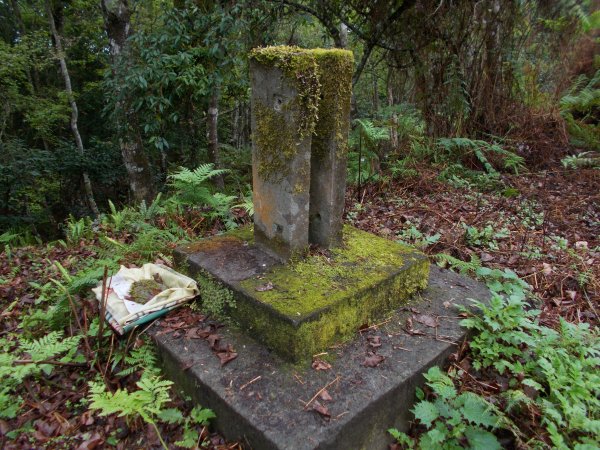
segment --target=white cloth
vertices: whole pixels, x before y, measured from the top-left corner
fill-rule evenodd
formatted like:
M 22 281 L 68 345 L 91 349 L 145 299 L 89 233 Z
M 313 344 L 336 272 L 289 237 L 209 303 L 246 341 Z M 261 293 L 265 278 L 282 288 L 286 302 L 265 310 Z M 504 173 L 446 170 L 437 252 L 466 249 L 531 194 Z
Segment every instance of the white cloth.
M 199 294 L 197 284 L 193 279 L 181 274 L 166 266 L 148 263 L 139 268 L 127 268 L 122 265 L 118 273 L 107 280 L 106 308 L 119 325 L 123 326 L 153 312 L 172 307 L 178 304 L 193 298 Z M 167 288 L 155 296 L 144 305 L 130 301 L 125 298 L 129 293 L 131 286 L 134 282 L 146 279 L 153 279 L 155 274 L 159 275 L 163 283 Z M 102 301 L 102 282 L 93 290 L 98 301 Z

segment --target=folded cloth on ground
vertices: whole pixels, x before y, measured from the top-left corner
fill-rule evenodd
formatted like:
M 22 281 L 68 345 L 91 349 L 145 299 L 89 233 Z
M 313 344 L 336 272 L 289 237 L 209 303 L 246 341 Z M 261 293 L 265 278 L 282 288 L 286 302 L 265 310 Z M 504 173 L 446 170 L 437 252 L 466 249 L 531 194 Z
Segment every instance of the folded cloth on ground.
M 122 265 L 118 272 L 106 281 L 106 310 L 117 324 L 122 327 L 135 321 L 151 313 L 165 309 L 170 309 L 179 304 L 191 299 L 199 294 L 197 283 L 192 279 L 175 271 L 168 267 L 158 264 L 147 263 L 140 268 L 128 268 Z M 134 283 L 139 281 L 156 279 L 158 277 L 166 289 L 157 294 L 144 304 L 135 303 L 126 298 L 129 290 Z M 98 301 L 102 301 L 103 295 L 101 282 L 93 291 Z M 112 283 L 116 283 L 113 289 Z

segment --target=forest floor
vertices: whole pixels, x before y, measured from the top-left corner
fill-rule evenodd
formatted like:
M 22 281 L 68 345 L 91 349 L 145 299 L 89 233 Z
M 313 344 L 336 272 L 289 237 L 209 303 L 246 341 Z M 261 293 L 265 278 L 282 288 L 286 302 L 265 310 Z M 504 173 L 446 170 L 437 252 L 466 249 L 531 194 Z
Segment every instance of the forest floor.
M 456 188 L 437 180 L 438 171 L 427 166 L 419 167 L 419 177 L 406 180 L 391 180 L 365 185 L 359 194 L 355 188 L 348 189 L 346 215 L 347 221 L 358 227 L 393 240 L 402 239 L 420 247 L 435 260 L 435 254 L 447 253 L 466 262 L 475 257 L 486 267 L 512 269 L 531 286 L 542 311 L 541 320 L 546 326 L 555 327 L 560 316 L 573 323 L 587 322 L 596 326 L 600 319 L 600 178 L 597 170 L 568 170 L 557 164 L 542 171 L 503 176 L 505 184 L 512 187 L 505 195 L 495 192 L 482 193 L 469 188 Z M 57 364 L 51 374 L 40 379 L 25 378 L 18 391 L 22 402 L 14 419 L 0 419 L 0 448 L 100 448 L 108 443 L 124 449 L 144 443 L 145 448 L 161 448 L 153 427 L 140 420 L 130 420 L 113 414 L 103 417 L 89 410 L 85 402 L 88 381 L 101 373 L 111 388 L 132 388 L 139 379 L 139 371 L 124 377 L 112 376 L 111 360 L 105 356 L 90 363 Z M 75 272 L 85 261 L 98 257 L 93 237 L 69 246 L 42 246 L 13 249 L 10 255 L 5 252 L 0 255 L 0 317 L 0 338 L 8 339 L 26 330 L 34 337 L 30 327 L 22 327 L 23 318 L 37 307 L 40 289 L 49 279 L 58 277 L 55 260 L 68 271 Z M 469 370 L 465 345 L 454 363 L 463 367 L 463 388 L 480 393 L 492 393 L 501 389 L 499 379 L 488 379 Z M 96 303 L 90 295 L 81 294 L 75 299 L 81 303 L 78 326 L 74 321 L 64 330 L 67 335 L 77 333 L 76 326 L 88 331 L 92 318 L 98 315 Z M 201 441 L 206 440 L 206 448 L 223 449 L 241 448 L 240 443 L 227 443 L 217 434 L 201 428 Z M 181 426 L 161 423 L 161 435 L 168 443 L 181 439 Z M 97 343 L 89 331 L 91 347 L 113 348 L 115 337 Z M 142 344 L 140 337 L 131 337 L 124 347 L 131 348 Z M 171 405 L 189 411 L 186 401 L 175 399 Z M 116 234 L 113 239 L 127 239 Z

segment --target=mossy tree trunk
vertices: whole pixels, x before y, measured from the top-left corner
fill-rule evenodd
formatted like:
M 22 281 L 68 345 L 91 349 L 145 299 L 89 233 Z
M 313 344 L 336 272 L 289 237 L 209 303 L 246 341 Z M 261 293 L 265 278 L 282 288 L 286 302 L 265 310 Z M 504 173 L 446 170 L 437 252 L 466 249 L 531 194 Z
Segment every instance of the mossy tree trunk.
M 131 106 L 127 94 L 123 92 L 121 87 L 121 91 L 117 93 L 119 99 L 116 108 L 121 119 L 121 123 L 118 131 L 120 148 L 124 164 L 128 174 L 131 192 L 136 203 L 144 201 L 149 204 L 153 201 L 155 192 L 153 178 L 149 160 L 144 149 L 141 137 L 136 113 Z M 123 86 L 123 81 L 129 66 L 128 61 L 128 45 L 127 41 L 132 32 L 130 20 L 131 14 L 127 0 L 101 0 L 102 8 L 112 61 L 112 69 L 118 86 Z

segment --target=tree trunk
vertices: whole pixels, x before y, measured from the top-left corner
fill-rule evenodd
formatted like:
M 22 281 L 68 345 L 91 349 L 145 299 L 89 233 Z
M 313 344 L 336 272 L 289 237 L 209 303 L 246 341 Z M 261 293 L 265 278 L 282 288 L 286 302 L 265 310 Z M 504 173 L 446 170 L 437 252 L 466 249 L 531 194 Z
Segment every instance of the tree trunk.
M 219 148 L 218 135 L 219 91 L 219 87 L 214 87 L 209 100 L 207 123 L 208 154 L 210 162 L 213 163 L 215 168 L 221 169 L 220 152 Z M 219 175 L 213 178 L 213 179 L 217 188 L 220 190 L 224 190 L 224 180 L 222 175 Z
M 81 136 L 78 129 L 78 108 L 73 94 L 70 77 L 67 66 L 64 52 L 62 47 L 61 38 L 57 31 L 51 6 L 49 0 L 46 0 L 45 4 L 51 32 L 53 36 L 62 75 L 64 80 L 67 97 L 71 107 L 71 118 L 70 122 L 72 131 L 78 151 L 82 157 L 85 153 Z M 83 171 L 83 178 L 84 188 L 88 204 L 94 215 L 99 215 L 99 211 L 94 198 L 90 179 L 87 171 Z
M 372 81 L 372 86 L 373 92 L 372 90 L 373 110 L 376 115 L 377 114 L 379 110 L 379 99 L 378 80 L 376 72 L 377 68 L 373 66 Z
M 391 116 L 390 123 L 390 146 L 393 151 L 397 150 L 399 145 L 398 138 L 398 116 L 396 112 L 393 112 Z M 392 80 L 392 69 L 388 67 L 388 74 L 386 82 L 387 86 L 387 97 L 388 107 L 392 108 L 394 105 L 394 100 Z
M 129 99 L 124 98 L 124 92 L 120 91 L 116 93 L 120 100 L 117 109 L 122 117 L 123 122 L 119 131 L 119 142 L 123 161 L 129 177 L 129 184 L 135 203 L 144 201 L 149 205 L 154 199 L 154 186 L 152 173 L 149 161 L 142 144 L 139 134 L 137 115 L 131 106 Z M 119 64 L 119 57 L 127 57 L 127 40 L 132 31 L 130 21 L 131 14 L 127 0 L 101 0 L 101 5 L 108 37 L 114 75 L 117 80 L 118 89 L 123 89 L 123 84 L 129 65 Z

